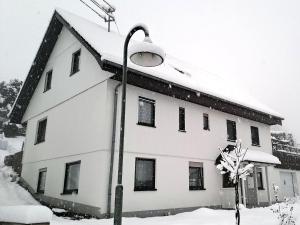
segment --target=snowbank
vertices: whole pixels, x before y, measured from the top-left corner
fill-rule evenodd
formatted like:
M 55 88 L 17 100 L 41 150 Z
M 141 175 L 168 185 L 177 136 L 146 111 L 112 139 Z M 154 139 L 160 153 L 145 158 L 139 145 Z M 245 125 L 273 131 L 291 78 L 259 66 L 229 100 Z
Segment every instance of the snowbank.
M 21 205 L 19 206 L 5 206 L 0 207 L 0 222 L 7 222 L 22 223 L 26 224 L 37 223 L 50 222 L 52 218 L 53 214 L 51 210 L 48 208 L 44 206 L 35 206 Z

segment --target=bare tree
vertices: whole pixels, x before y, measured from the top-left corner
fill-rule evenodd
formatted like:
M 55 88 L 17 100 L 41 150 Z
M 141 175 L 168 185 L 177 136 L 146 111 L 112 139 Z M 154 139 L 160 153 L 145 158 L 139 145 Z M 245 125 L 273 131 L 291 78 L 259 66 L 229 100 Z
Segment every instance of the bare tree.
M 246 155 L 248 149 L 244 149 L 243 150 L 241 141 L 237 141 L 233 151 L 230 152 L 230 151 L 226 149 L 224 150 L 220 150 L 221 152 L 221 157 L 220 164 L 217 165 L 217 169 L 221 170 L 221 174 L 224 174 L 229 173 L 230 180 L 233 182 L 235 189 L 235 207 L 236 211 L 235 215 L 236 219 L 236 225 L 240 225 L 240 221 L 239 200 L 239 185 L 240 179 L 244 179 L 245 180 L 252 170 L 254 165 L 250 163 L 251 164 L 247 164 L 243 163 L 245 155 Z

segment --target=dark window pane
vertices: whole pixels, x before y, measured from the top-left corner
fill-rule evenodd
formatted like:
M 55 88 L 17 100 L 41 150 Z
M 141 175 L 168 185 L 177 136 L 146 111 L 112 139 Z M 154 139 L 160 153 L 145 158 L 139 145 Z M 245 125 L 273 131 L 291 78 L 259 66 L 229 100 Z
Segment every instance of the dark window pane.
M 209 118 L 208 114 L 203 114 L 203 129 L 205 130 L 209 130 Z
M 230 188 L 234 187 L 234 183 L 232 182 L 230 178 L 230 174 L 228 173 L 224 174 L 223 174 L 222 178 L 223 176 L 223 188 Z
M 45 189 L 46 175 L 47 170 L 45 169 L 43 169 L 39 171 L 38 183 L 37 192 L 40 193 L 44 193 Z
M 45 136 L 47 123 L 47 119 L 45 119 L 38 122 L 38 128 L 36 140 L 36 144 L 39 143 L 44 142 L 45 140 Z
M 252 145 L 260 145 L 259 136 L 259 132 L 257 127 L 251 126 L 251 133 Z
M 192 190 L 199 190 L 204 189 L 204 184 L 203 171 L 203 167 L 199 167 L 191 166 L 189 168 L 189 189 Z
M 64 185 L 64 192 L 67 193 L 78 192 L 79 183 L 80 167 L 80 161 L 76 162 L 66 164 L 65 182 Z
M 155 124 L 155 101 L 153 100 L 148 99 L 140 97 L 139 98 L 139 104 L 138 119 L 138 123 L 144 125 L 154 126 Z
M 227 120 L 227 139 L 230 141 L 236 141 L 237 137 L 236 136 L 236 123 L 233 121 Z
M 79 71 L 79 64 L 81 51 L 79 49 L 77 52 L 73 53 L 72 60 L 71 75 Z
M 179 130 L 181 131 L 185 131 L 185 108 L 180 107 L 179 110 Z
M 139 191 L 144 190 L 154 190 L 155 188 L 155 160 L 153 159 L 146 159 L 138 158 L 136 159 L 135 172 L 135 190 Z
M 45 92 L 51 89 L 52 75 L 52 70 L 50 70 L 50 71 L 46 73 L 45 81 L 44 92 Z
M 258 189 L 262 190 L 263 188 L 263 180 L 262 173 L 263 172 L 259 171 L 257 173 L 257 185 Z

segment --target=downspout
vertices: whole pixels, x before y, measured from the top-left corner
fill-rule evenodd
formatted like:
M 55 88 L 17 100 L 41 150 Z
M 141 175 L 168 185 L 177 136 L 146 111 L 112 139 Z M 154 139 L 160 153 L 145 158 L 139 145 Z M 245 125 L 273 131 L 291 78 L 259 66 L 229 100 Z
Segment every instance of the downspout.
M 118 94 L 118 89 L 121 85 L 121 83 L 120 83 L 115 87 L 114 92 L 114 97 L 113 116 L 112 137 L 111 142 L 111 151 L 110 158 L 109 177 L 108 185 L 107 204 L 107 212 L 106 214 L 107 218 L 111 218 L 111 206 L 112 188 L 113 169 L 114 163 L 115 144 L 116 130 L 116 126 L 117 112 Z

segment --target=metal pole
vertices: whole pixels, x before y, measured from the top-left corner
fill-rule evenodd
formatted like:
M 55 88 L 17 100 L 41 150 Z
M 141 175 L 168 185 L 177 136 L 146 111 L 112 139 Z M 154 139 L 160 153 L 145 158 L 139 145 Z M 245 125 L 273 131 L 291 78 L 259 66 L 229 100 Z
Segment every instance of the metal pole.
M 141 25 L 138 25 L 131 29 L 131 30 L 128 34 L 125 40 L 123 54 L 123 63 L 122 86 L 122 98 L 121 113 L 120 136 L 119 152 L 118 175 L 118 182 L 115 191 L 115 198 L 114 221 L 114 225 L 121 225 L 122 223 L 122 215 L 123 195 L 122 175 L 123 169 L 123 165 L 124 143 L 125 121 L 126 99 L 126 95 L 127 73 L 127 64 L 128 50 L 128 46 L 130 39 L 136 31 L 140 30 L 144 30 L 145 36 L 149 36 L 149 33 L 147 29 Z

